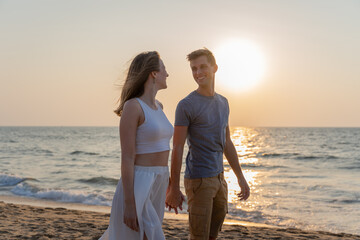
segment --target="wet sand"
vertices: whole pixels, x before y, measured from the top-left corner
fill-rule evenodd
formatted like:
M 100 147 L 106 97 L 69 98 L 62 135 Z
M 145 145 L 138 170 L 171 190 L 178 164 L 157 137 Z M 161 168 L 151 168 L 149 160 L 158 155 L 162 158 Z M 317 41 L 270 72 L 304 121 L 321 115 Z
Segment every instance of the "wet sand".
M 49 239 L 98 239 L 107 228 L 110 214 L 98 211 L 77 210 L 54 206 L 50 207 L 43 207 L 10 203 L 6 203 L 0 200 L 0 239 L 38 239 L 42 240 Z M 242 224 L 244 225 L 232 224 L 225 224 L 220 234 L 218 239 L 324 239 L 328 240 L 337 239 L 360 239 L 360 236 L 342 233 L 338 234 L 315 231 L 305 231 L 298 229 L 287 228 L 265 227 L 260 225 Z M 163 225 L 163 229 L 167 239 L 187 239 L 188 235 L 188 231 L 187 220 L 179 219 L 165 218 Z

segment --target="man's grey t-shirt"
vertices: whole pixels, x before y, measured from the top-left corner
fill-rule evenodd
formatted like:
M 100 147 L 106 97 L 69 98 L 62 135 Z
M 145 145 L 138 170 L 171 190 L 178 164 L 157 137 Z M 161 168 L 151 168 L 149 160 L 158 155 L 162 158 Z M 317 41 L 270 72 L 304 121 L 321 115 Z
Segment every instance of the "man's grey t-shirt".
M 176 111 L 175 122 L 175 126 L 188 126 L 187 142 L 189 147 L 189 151 L 186 158 L 186 165 L 185 178 L 197 178 L 212 177 L 217 175 L 223 171 L 223 154 L 225 146 L 226 136 L 226 128 L 228 124 L 229 110 L 228 102 L 226 98 L 216 93 L 214 96 L 204 96 L 194 91 L 179 102 Z

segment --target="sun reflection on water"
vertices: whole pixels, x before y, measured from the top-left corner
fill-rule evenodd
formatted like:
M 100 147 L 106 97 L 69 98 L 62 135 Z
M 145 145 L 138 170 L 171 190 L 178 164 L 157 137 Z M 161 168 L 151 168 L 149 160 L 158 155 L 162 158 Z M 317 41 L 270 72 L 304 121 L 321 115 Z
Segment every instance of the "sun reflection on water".
M 255 145 L 254 146 L 253 139 L 257 136 L 256 132 L 249 128 L 234 128 L 231 132 L 231 138 L 233 142 L 237 152 L 240 164 L 242 165 L 242 170 L 250 188 L 251 193 L 259 192 L 258 185 L 261 184 L 261 180 L 259 178 L 259 172 L 252 169 L 246 169 L 246 165 L 257 165 L 259 160 L 256 156 L 256 152 L 259 148 Z M 229 203 L 235 204 L 237 209 L 246 207 L 252 209 L 258 204 L 256 200 L 246 203 L 239 201 L 237 194 L 240 193 L 240 188 L 238 183 L 237 178 L 233 171 L 229 165 L 226 159 L 224 159 L 224 175 L 226 180 L 228 184 L 228 199 Z

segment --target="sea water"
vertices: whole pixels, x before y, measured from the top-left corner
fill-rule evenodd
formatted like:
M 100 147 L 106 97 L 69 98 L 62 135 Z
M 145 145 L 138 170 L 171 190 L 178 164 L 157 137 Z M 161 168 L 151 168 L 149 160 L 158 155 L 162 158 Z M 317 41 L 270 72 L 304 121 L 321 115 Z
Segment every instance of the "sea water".
M 236 195 L 240 191 L 237 180 L 225 158 L 224 160 L 224 171 L 229 190 L 229 211 L 228 218 L 272 225 L 305 229 L 360 234 L 360 128 L 255 128 L 237 127 L 231 129 L 231 135 L 245 176 L 251 189 L 251 197 L 246 201 L 239 201 Z M 120 153 L 119 133 L 117 127 L 0 127 L 0 195 L 11 195 L 65 202 L 110 206 L 117 182 L 120 177 Z M 188 149 L 185 145 L 181 183 L 181 189 L 184 193 L 183 180 L 185 157 Z

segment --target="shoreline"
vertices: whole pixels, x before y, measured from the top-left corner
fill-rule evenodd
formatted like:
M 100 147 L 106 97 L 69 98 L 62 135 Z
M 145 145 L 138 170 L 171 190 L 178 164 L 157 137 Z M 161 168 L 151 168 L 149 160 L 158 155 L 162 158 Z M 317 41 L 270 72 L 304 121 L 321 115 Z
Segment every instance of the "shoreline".
M 110 214 L 110 207 L 106 207 L 89 205 L 68 203 L 61 203 L 44 200 L 30 199 L 23 197 L 0 196 L 0 234 L 5 239 L 98 239 L 107 228 Z M 262 224 L 256 224 L 229 220 L 225 223 L 217 239 L 325 239 L 360 239 L 360 235 L 355 235 L 344 233 L 333 233 L 322 231 L 305 231 L 300 229 L 275 227 Z M 172 216 L 176 214 L 166 213 L 163 225 L 163 228 L 166 239 L 187 239 L 188 233 L 187 214 Z
M 74 210 L 103 213 L 106 214 L 110 214 L 111 208 L 110 206 L 89 205 L 80 203 L 75 203 L 59 202 L 48 200 L 32 198 L 30 197 L 16 196 L 0 195 L 0 201 L 11 204 L 24 205 L 35 207 L 52 208 L 63 208 L 69 210 Z M 231 225 L 252 226 L 274 228 L 281 228 L 281 227 L 264 224 L 245 221 L 241 221 L 232 219 L 225 218 L 224 224 Z M 188 215 L 183 213 L 177 214 L 165 211 L 164 219 L 168 219 L 188 221 Z

